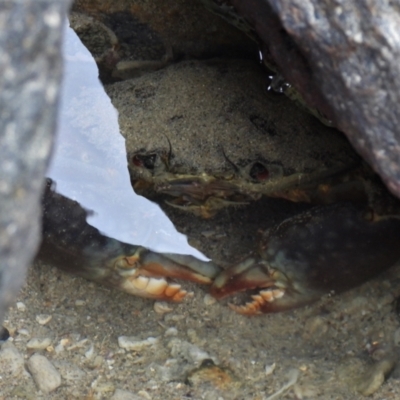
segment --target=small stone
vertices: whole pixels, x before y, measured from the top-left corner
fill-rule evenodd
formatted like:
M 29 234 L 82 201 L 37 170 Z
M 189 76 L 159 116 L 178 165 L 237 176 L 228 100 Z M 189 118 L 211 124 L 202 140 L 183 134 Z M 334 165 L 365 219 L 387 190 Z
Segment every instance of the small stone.
M 206 294 L 204 297 L 203 301 L 206 306 L 210 306 L 216 303 L 216 299 L 212 296 L 210 294 Z
M 177 336 L 178 332 L 178 331 L 176 327 L 171 327 L 167 329 L 164 334 L 166 336 Z
M 26 305 L 22 302 L 17 302 L 16 305 L 18 311 L 25 312 L 26 310 Z
M 17 349 L 12 343 L 7 341 L 1 346 L 0 355 L 0 370 L 3 377 L 9 375 L 15 377 L 19 376 L 25 372 L 24 363 L 24 359 Z
M 83 300 L 79 300 L 79 299 L 75 301 L 75 306 L 80 307 L 87 305 L 85 304 L 87 303 Z
M 44 314 L 40 314 L 36 316 L 36 320 L 40 325 L 44 325 L 48 323 L 52 318 L 52 316 L 50 315 Z
M 47 348 L 47 347 L 51 345 L 52 341 L 50 338 L 42 338 L 44 339 L 37 338 L 33 338 L 28 341 L 27 345 L 26 345 L 28 349 L 43 350 Z
M 271 364 L 267 365 L 265 367 L 265 372 L 266 376 L 267 376 L 271 375 L 274 371 L 276 367 L 276 363 Z
M 152 346 L 158 343 L 159 338 L 150 337 L 144 340 L 141 340 L 136 337 L 123 336 L 119 336 L 121 337 L 118 337 L 118 346 L 127 350 L 135 351 L 139 351 L 150 346 Z
M 153 308 L 156 313 L 161 314 L 169 313 L 169 312 L 173 311 L 173 307 L 172 309 L 166 302 L 156 301 L 154 304 Z
M 28 361 L 27 365 L 29 370 L 32 375 L 35 382 L 39 389 L 40 390 L 45 393 L 49 393 L 53 391 L 58 388 L 61 384 L 61 375 L 47 358 L 43 356 L 38 354 L 34 354 Z
M 119 389 L 116 389 L 113 396 L 109 399 L 112 400 L 141 400 L 145 399 L 141 396 L 138 396 L 128 391 Z

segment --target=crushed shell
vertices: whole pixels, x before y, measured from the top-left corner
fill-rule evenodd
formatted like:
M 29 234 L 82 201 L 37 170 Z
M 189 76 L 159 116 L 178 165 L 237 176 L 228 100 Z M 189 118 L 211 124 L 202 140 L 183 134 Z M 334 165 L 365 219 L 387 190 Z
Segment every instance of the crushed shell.
M 260 308 L 267 302 L 271 303 L 272 302 L 283 297 L 286 291 L 279 289 L 274 289 L 272 290 L 262 290 L 256 295 L 251 295 L 253 301 L 247 303 L 243 305 L 237 305 L 229 303 L 229 307 L 233 310 L 241 314 L 246 315 L 261 314 Z

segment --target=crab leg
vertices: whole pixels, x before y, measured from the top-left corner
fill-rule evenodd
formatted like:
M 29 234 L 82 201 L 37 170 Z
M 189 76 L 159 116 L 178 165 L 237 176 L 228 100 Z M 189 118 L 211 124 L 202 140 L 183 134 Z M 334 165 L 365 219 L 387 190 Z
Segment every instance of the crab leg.
M 108 286 L 114 287 L 134 295 L 163 300 L 181 301 L 188 293 L 173 279 L 186 280 L 208 285 L 221 270 L 211 262 L 204 262 L 190 256 L 157 253 L 143 247 L 131 245 L 105 236 L 86 222 L 87 212 L 77 203 L 55 192 L 48 185 L 43 201 L 43 239 L 38 258 L 63 269 L 86 278 Z

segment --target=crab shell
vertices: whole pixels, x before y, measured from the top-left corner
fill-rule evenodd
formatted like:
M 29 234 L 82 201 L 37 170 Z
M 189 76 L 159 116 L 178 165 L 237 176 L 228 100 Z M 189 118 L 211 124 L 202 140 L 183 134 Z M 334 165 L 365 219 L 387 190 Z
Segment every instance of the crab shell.
M 244 60 L 214 60 L 209 62 L 189 61 L 170 66 L 160 71 L 135 79 L 108 85 L 106 89 L 114 105 L 118 110 L 121 130 L 126 138 L 129 169 L 136 192 L 152 199 L 160 194 L 166 195 L 175 206 L 206 216 L 226 206 L 240 204 L 265 196 L 280 197 L 296 201 L 310 201 L 308 192 L 302 192 L 304 188 L 311 189 L 338 173 L 348 170 L 359 164 L 359 158 L 341 133 L 323 125 L 309 114 L 299 109 L 283 96 L 271 94 L 266 91 L 267 77 L 257 64 Z
M 214 281 L 211 292 L 217 298 L 222 298 L 240 291 L 250 291 L 253 300 L 241 306 L 231 305 L 233 309 L 243 314 L 254 314 L 283 311 L 305 305 L 319 299 L 325 294 L 342 292 L 357 286 L 393 265 L 400 259 L 400 219 L 396 217 L 378 217 L 364 208 L 359 208 L 349 203 L 339 203 L 331 205 L 317 207 L 286 220 L 269 230 L 264 235 L 261 246 L 260 257 L 248 259 L 220 274 Z

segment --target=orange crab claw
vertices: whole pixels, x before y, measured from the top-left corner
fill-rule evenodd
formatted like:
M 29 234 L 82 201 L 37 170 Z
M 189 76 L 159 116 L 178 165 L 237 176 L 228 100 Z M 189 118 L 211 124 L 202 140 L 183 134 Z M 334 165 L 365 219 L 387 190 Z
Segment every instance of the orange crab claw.
M 294 290 L 283 274 L 276 270 L 269 268 L 265 261 L 249 258 L 231 268 L 220 273 L 214 281 L 210 292 L 216 299 L 221 299 L 239 292 L 250 292 L 251 300 L 242 305 L 237 305 L 229 302 L 229 307 L 240 314 L 247 315 L 254 315 L 258 314 L 282 311 L 294 307 L 293 301 L 295 301 Z M 292 292 L 290 296 L 285 298 L 286 291 Z
M 180 284 L 172 281 L 170 279 L 188 280 L 196 283 L 205 284 L 210 284 L 215 276 L 220 272 L 220 268 L 211 262 L 207 262 L 201 261 L 191 256 L 175 254 L 167 254 L 156 253 L 142 247 L 138 247 L 134 255 L 128 256 L 121 256 L 114 260 L 114 272 L 113 280 L 114 284 L 124 291 L 134 295 L 161 300 L 174 301 L 180 301 L 185 297 L 193 294 L 182 289 Z

